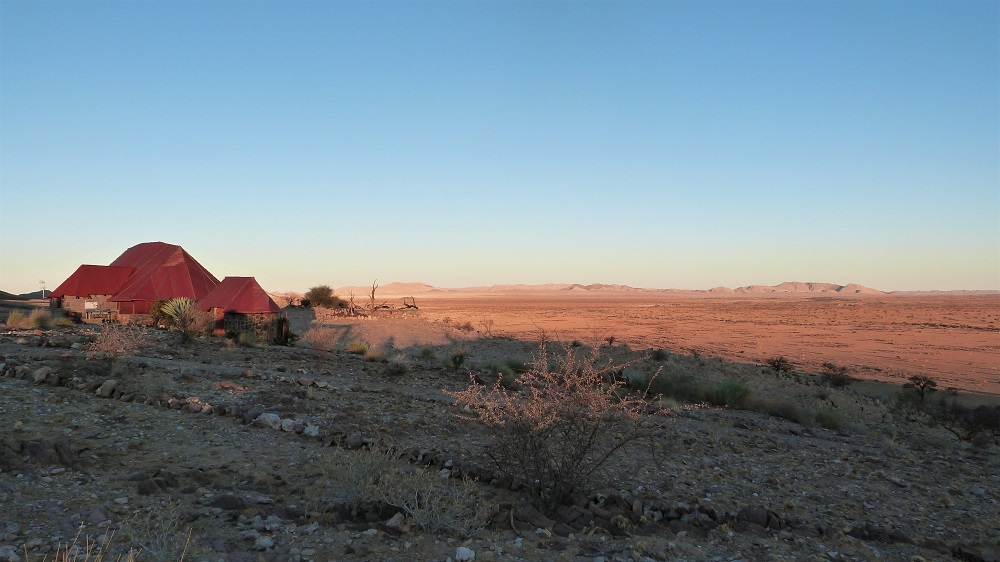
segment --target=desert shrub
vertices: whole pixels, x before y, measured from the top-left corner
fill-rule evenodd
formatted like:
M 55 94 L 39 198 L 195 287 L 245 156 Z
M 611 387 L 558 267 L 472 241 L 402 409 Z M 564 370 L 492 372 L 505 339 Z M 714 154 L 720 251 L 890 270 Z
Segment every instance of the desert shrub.
M 599 366 L 597 351 L 588 354 L 578 353 L 569 345 L 555 359 L 559 369 L 549 369 L 551 355 L 544 340 L 532 365 L 520 378 L 520 391 L 507 390 L 498 382 L 489 387 L 477 383 L 474 377 L 466 390 L 455 392 L 445 391 L 467 412 L 463 417 L 480 421 L 490 430 L 489 454 L 500 470 L 523 483 L 533 503 L 544 512 L 552 513 L 563 503 L 613 480 L 602 470 L 628 448 L 642 440 L 661 436 L 668 410 L 652 406 L 645 396 L 626 392 L 621 382 L 606 383 L 609 373 L 620 368 L 610 364 Z M 622 473 L 613 477 L 615 486 L 621 486 Z
M 307 301 L 310 306 L 321 308 L 347 308 L 348 303 L 334 295 L 334 291 L 329 286 L 323 285 L 310 288 L 303 297 L 303 301 Z
M 434 349 L 430 346 L 422 347 L 419 353 L 419 357 L 422 359 L 433 360 L 436 358 L 436 353 Z
M 765 360 L 765 363 L 777 373 L 786 373 L 790 371 L 793 366 L 790 360 L 783 356 L 780 355 L 771 357 Z
M 73 326 L 77 323 L 73 318 L 69 316 L 64 312 L 53 316 L 52 322 L 54 326 L 61 327 L 69 327 Z
M 369 351 L 369 345 L 365 342 L 361 340 L 354 340 L 347 346 L 346 351 L 349 353 L 359 355 L 366 355 Z
M 210 331 L 214 321 L 210 314 L 199 310 L 194 302 L 184 297 L 168 300 L 162 307 L 162 313 L 170 319 L 170 325 L 173 329 L 181 334 L 182 342 L 186 343 L 198 336 L 206 334 Z
M 706 396 L 706 391 L 703 385 L 694 375 L 678 373 L 659 374 L 650 381 L 646 381 L 642 384 L 648 384 L 649 393 L 658 394 L 684 402 L 693 403 L 705 402 Z
M 316 326 L 311 328 L 303 335 L 301 339 L 311 350 L 316 357 L 321 357 L 334 350 L 336 346 L 338 334 L 334 329 L 320 326 Z
M 463 365 L 469 354 L 469 350 L 463 347 L 452 349 L 447 361 L 447 366 L 448 366 L 457 372 Z
M 162 300 L 156 300 L 151 307 L 149 315 L 151 323 L 156 327 L 170 327 L 172 320 L 164 311 L 164 307 L 168 301 L 160 299 Z
M 183 528 L 183 519 L 178 503 L 168 502 L 163 505 L 145 510 L 132 511 L 123 521 L 121 538 L 137 547 L 137 560 L 150 560 L 158 562 L 175 562 L 184 560 L 188 550 L 191 530 Z
M 120 357 L 135 355 L 140 348 L 146 345 L 146 335 L 144 329 L 136 325 L 116 323 L 104 324 L 102 329 L 93 342 L 89 344 L 90 350 L 101 353 L 107 358 L 114 360 Z
M 744 383 L 738 380 L 731 378 L 727 378 L 711 387 L 706 393 L 706 400 L 713 405 L 734 408 L 743 408 L 746 404 L 751 395 L 751 389 Z
M 923 375 L 913 375 L 908 378 L 909 382 L 904 384 L 902 388 L 916 390 L 922 402 L 926 399 L 926 395 L 937 391 L 937 382 L 929 376 Z
M 27 321 L 28 315 L 20 310 L 12 310 L 7 317 L 5 325 L 9 329 L 26 329 L 29 325 Z
M 467 322 L 461 324 L 457 324 L 455 327 L 459 330 L 465 332 L 472 332 L 476 330 L 472 323 L 467 321 Z
M 827 429 L 838 430 L 844 425 L 845 419 L 845 415 L 839 409 L 829 406 L 824 406 L 816 410 L 815 415 L 815 422 L 820 426 Z
M 665 361 L 669 359 L 670 353 L 668 349 L 662 348 L 653 351 L 650 356 L 652 360 L 660 362 Z
M 850 384 L 854 379 L 849 374 L 849 368 L 844 366 L 839 366 L 829 362 L 825 362 L 822 367 L 821 378 L 824 383 L 834 388 L 843 388 Z

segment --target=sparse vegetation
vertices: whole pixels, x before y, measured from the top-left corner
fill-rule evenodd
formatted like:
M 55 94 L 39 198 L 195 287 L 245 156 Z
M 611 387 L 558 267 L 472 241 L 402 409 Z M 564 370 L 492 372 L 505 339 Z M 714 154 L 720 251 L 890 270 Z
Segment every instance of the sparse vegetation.
M 544 339 L 532 366 L 520 377 L 520 391 L 507 390 L 498 382 L 491 387 L 476 383 L 474 377 L 466 391 L 446 392 L 472 412 L 470 419 L 477 419 L 489 428 L 491 441 L 490 456 L 501 470 L 523 483 L 536 507 L 551 514 L 565 501 L 592 490 L 605 480 L 601 472 L 606 463 L 638 441 L 660 435 L 669 410 L 652 408 L 645 396 L 624 392 L 624 382 L 607 383 L 610 373 L 622 367 L 609 364 L 599 367 L 597 353 L 581 354 L 568 345 L 557 355 L 550 352 Z M 550 359 L 559 366 L 555 371 L 549 368 Z
M 927 410 L 933 421 L 963 441 L 972 441 L 982 434 L 991 434 L 995 437 L 1000 437 L 1000 406 L 992 406 L 981 405 L 974 408 L 961 405 L 957 400 L 943 397 L 938 403 Z
M 139 349 L 146 345 L 147 340 L 144 328 L 134 325 L 115 322 L 102 325 L 102 330 L 90 345 L 90 349 L 95 352 L 99 352 L 112 361 L 124 356 L 131 356 L 136 354 Z
M 722 381 L 712 386 L 706 393 L 706 400 L 713 405 L 739 409 L 745 406 L 752 393 L 750 388 L 744 383 L 738 380 L 731 378 L 727 378 Z
M 826 429 L 837 430 L 841 429 L 845 422 L 845 416 L 839 409 L 829 406 L 824 406 L 816 410 L 815 415 L 815 422 L 820 426 Z
M 11 311 L 8 316 L 5 324 L 8 329 L 49 329 L 53 323 L 52 315 L 46 310 L 35 308 L 29 313 L 16 309 Z
M 337 340 L 337 331 L 331 328 L 320 326 L 314 326 L 307 331 L 301 338 L 304 343 L 310 348 L 314 356 L 321 357 L 332 351 L 336 348 Z

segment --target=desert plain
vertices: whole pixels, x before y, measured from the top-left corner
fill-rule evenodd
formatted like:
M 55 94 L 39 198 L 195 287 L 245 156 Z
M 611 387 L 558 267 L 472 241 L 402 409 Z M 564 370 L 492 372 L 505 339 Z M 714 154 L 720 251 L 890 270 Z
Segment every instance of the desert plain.
M 920 412 L 917 396 L 899 384 L 910 374 L 925 374 L 958 391 L 954 398 L 996 405 L 998 390 L 998 295 L 680 297 L 667 295 L 439 294 L 385 294 L 378 299 L 393 304 L 413 295 L 420 310 L 398 309 L 372 319 L 339 317 L 320 310 L 288 309 L 296 344 L 284 347 L 201 336 L 185 344 L 174 331 L 134 327 L 141 344 L 115 359 L 95 350 L 110 326 L 90 325 L 0 331 L 0 561 L 96 560 L 85 545 L 101 545 L 103 559 L 254 562 L 358 560 L 683 561 L 997 560 L 1000 550 L 1000 460 L 995 433 L 964 441 Z M 703 406 L 677 409 L 657 439 L 625 451 L 594 476 L 589 490 L 555 512 L 542 513 L 527 499 L 523 485 L 502 474 L 490 456 L 491 430 L 469 417 L 450 395 L 477 379 L 491 385 L 505 366 L 531 364 L 541 333 L 574 349 L 594 349 L 610 360 L 631 365 L 626 377 L 660 374 L 719 384 L 737 380 L 751 399 L 742 407 Z M 816 376 L 824 362 L 846 366 L 853 377 L 874 380 L 834 388 Z M 776 372 L 761 361 L 780 353 L 795 363 L 791 373 Z
M 745 296 L 654 296 L 623 293 L 612 296 L 555 296 L 551 294 L 492 295 L 472 293 L 457 297 L 426 296 L 419 301 L 424 317 L 469 322 L 479 331 L 531 340 L 543 331 L 562 339 L 586 341 L 613 338 L 636 349 L 664 349 L 740 362 L 763 363 L 767 358 L 782 354 L 804 371 L 819 373 L 826 362 L 846 367 L 858 378 L 903 384 L 912 374 L 934 377 L 942 389 L 948 387 L 1000 395 L 1000 294 L 971 295 Z

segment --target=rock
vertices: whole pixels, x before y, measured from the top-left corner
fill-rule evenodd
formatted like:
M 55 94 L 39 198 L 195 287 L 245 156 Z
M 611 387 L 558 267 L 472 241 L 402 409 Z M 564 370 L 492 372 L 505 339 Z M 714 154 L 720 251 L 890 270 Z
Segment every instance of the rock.
M 514 513 L 514 518 L 529 524 L 533 527 L 538 528 L 551 528 L 556 522 L 548 518 L 536 509 L 529 507 L 523 507 L 518 509 Z
M 474 551 L 464 546 L 461 546 L 456 549 L 455 560 L 458 562 L 465 562 L 470 561 L 475 559 L 476 555 Z
M 109 379 L 104 381 L 96 391 L 96 395 L 106 398 L 110 398 L 113 394 L 117 387 L 119 383 L 119 381 L 115 379 Z
M 273 539 L 269 536 L 264 535 L 259 537 L 255 542 L 254 548 L 257 550 L 263 551 L 273 547 L 274 543 Z
M 213 498 L 206 504 L 210 507 L 217 508 L 227 511 L 237 511 L 247 508 L 249 504 L 246 501 L 232 493 L 227 493 Z
M 319 427 L 310 423 L 306 423 L 304 428 L 302 434 L 307 437 L 312 437 L 314 438 L 319 436 Z
M 263 413 L 253 420 L 253 425 L 260 427 L 269 427 L 276 430 L 281 428 L 281 419 L 277 414 L 269 413 Z
M 402 512 L 398 512 L 385 522 L 386 527 L 391 528 L 397 529 L 401 529 L 404 524 L 406 519 L 404 514 Z
M 280 429 L 285 432 L 293 432 L 295 427 L 295 420 L 290 419 L 286 418 L 287 419 L 281 419 L 280 424 Z
M 46 366 L 36 370 L 32 375 L 34 384 L 42 384 L 48 377 L 52 373 L 52 369 Z
M 744 522 L 759 526 L 768 529 L 780 530 L 784 527 L 784 523 L 779 515 L 761 506 L 749 506 L 742 509 L 738 512 L 736 517 L 737 521 Z

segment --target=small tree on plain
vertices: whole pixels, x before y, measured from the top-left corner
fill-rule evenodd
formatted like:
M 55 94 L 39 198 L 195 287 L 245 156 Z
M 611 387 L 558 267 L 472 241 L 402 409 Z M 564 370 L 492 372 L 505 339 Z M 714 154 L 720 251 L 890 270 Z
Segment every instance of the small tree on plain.
M 793 366 L 790 360 L 789 360 L 784 356 L 779 355 L 766 359 L 765 363 L 773 369 L 776 373 L 789 372 Z
M 343 308 L 347 305 L 344 301 L 334 295 L 333 289 L 326 285 L 321 285 L 310 288 L 302 298 L 308 301 L 311 306 L 323 308 Z
M 909 377 L 909 382 L 903 385 L 904 388 L 911 388 L 917 390 L 918 393 L 922 402 L 925 400 L 927 394 L 937 391 L 937 384 L 935 380 L 928 376 L 924 375 L 914 375 Z

